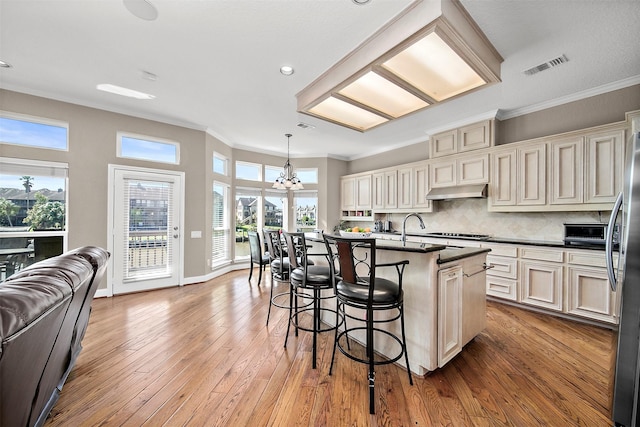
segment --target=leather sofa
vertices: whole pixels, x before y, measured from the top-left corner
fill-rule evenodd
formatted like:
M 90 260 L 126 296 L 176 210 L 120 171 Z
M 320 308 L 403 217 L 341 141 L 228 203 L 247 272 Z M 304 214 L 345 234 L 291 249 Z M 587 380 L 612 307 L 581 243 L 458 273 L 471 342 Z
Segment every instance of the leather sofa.
M 7 278 L 0 286 L 0 427 L 42 426 L 58 398 L 64 384 L 82 348 L 81 344 L 89 319 L 93 297 L 104 276 L 110 254 L 102 248 L 87 246 L 33 264 Z

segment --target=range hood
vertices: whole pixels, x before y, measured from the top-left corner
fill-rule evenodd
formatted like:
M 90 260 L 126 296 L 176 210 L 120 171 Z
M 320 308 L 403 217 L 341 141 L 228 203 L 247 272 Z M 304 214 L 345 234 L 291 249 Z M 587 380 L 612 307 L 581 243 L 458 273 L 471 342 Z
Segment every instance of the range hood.
M 462 185 L 458 186 L 434 188 L 430 190 L 426 197 L 427 200 L 443 200 L 467 198 L 487 198 L 487 184 L 476 184 L 474 185 Z

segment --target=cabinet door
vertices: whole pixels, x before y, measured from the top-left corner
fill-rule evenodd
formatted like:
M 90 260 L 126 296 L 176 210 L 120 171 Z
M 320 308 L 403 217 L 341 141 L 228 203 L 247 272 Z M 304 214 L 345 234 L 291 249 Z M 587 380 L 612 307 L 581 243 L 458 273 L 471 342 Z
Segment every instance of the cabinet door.
M 586 162 L 585 203 L 614 203 L 617 195 L 622 189 L 624 174 L 624 130 L 615 131 L 615 132 L 592 135 L 586 138 Z
M 458 131 L 458 152 L 461 152 L 473 150 L 490 147 L 492 144 L 492 120 L 486 120 L 481 122 L 459 128 Z
M 429 167 L 427 163 L 425 163 L 418 166 L 414 166 L 413 171 L 413 208 L 423 208 L 428 211 L 431 211 L 432 207 L 431 201 L 426 199 L 426 196 L 430 190 L 429 179 Z
M 583 171 L 584 167 L 583 154 L 583 149 L 584 143 L 583 138 L 574 138 L 566 141 L 558 141 L 550 143 L 550 155 L 551 159 L 550 176 L 551 185 L 550 204 L 577 204 L 583 202 Z
M 449 160 L 444 160 L 432 163 L 430 166 L 430 181 L 432 188 L 452 186 L 456 184 L 456 162 L 453 158 Z
M 463 279 L 461 266 L 455 266 L 438 272 L 438 366 L 442 367 L 450 360 L 461 351 L 462 347 L 461 343 L 462 337 L 462 324 L 461 320 L 462 312 L 462 281 Z
M 430 158 L 434 158 L 454 154 L 457 152 L 457 130 L 456 129 L 444 132 L 432 136 L 429 143 L 430 149 Z
M 567 312 L 592 319 L 612 323 L 616 323 L 615 303 L 615 293 L 611 291 L 607 274 L 605 269 L 582 267 L 574 267 L 570 266 L 568 269 L 568 280 L 569 286 L 568 293 Z
M 561 264 L 548 263 L 536 261 L 525 260 L 521 260 L 521 281 L 522 289 L 521 302 L 532 305 L 558 311 L 562 311 L 563 307 L 562 294 L 562 289 L 563 277 L 562 279 L 563 267 Z
M 372 175 L 372 209 L 375 210 L 383 209 L 385 200 L 385 188 L 384 181 L 385 183 L 384 173 L 376 173 Z
M 489 159 L 489 154 L 484 155 L 464 158 L 456 160 L 456 183 L 460 185 L 471 184 L 476 184 L 487 183 L 489 180 L 489 165 L 488 167 Z
M 384 198 L 384 208 L 389 209 L 397 209 L 397 171 L 393 171 L 388 171 L 384 173 L 384 192 L 383 190 Z
M 533 146 L 519 149 L 517 153 L 517 205 L 542 205 L 546 204 L 546 144 L 539 144 Z
M 372 208 L 371 193 L 371 175 L 362 176 L 356 177 L 355 182 L 355 190 L 356 194 L 355 199 L 355 204 L 356 210 L 369 210 Z
M 412 168 L 404 168 L 398 170 L 398 209 L 410 209 L 413 207 L 412 188 L 412 180 L 413 172 Z
M 343 211 L 355 210 L 356 206 L 355 191 L 355 180 L 352 176 L 348 178 L 341 178 L 341 207 Z
M 516 150 L 504 151 L 506 152 L 495 153 L 492 157 L 492 177 L 490 185 L 489 200 L 491 205 L 500 206 L 512 206 L 516 204 L 517 185 L 516 160 Z

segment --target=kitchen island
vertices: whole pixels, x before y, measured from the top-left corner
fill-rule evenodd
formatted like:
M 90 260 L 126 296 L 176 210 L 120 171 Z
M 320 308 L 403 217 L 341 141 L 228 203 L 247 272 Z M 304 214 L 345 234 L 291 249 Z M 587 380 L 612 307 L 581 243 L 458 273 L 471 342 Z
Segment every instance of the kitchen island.
M 486 322 L 485 272 L 487 248 L 452 248 L 442 245 L 377 239 L 376 244 L 376 256 L 378 264 L 410 260 L 404 272 L 403 281 L 407 349 L 411 370 L 420 376 L 441 367 L 462 350 L 463 346 L 484 329 Z M 380 333 L 375 339 L 375 350 L 384 355 L 393 355 L 398 353 L 397 342 Z M 307 238 L 314 253 L 326 252 L 321 234 L 308 233 Z M 397 274 L 394 268 L 379 268 L 375 275 L 397 281 Z M 391 322 L 382 326 L 400 337 L 400 322 Z M 349 334 L 351 338 L 364 342 L 364 336 Z M 322 318 L 326 323 L 333 323 L 336 319 Z M 404 366 L 403 359 L 397 362 Z M 321 261 L 316 257 L 315 262 Z

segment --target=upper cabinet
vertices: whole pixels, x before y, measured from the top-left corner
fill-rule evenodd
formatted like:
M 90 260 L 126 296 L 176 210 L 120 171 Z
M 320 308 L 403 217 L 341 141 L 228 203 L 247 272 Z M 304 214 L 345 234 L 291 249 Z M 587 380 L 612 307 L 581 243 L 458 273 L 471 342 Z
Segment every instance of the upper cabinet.
M 429 155 L 431 159 L 478 149 L 487 148 L 493 146 L 495 138 L 494 133 L 494 120 L 491 119 L 436 134 L 431 137 L 429 143 Z
M 433 208 L 432 202 L 426 199 L 426 195 L 429 191 L 429 167 L 428 162 L 424 161 L 415 163 L 403 165 L 396 168 L 377 171 L 372 174 L 372 207 L 375 212 L 409 212 L 413 211 L 426 212 L 431 212 Z
M 625 129 L 624 122 L 520 143 L 508 144 L 493 151 L 491 155 L 491 182 L 489 196 L 489 210 L 496 211 L 593 211 L 610 209 L 617 195 L 622 189 L 624 174 Z
M 439 159 L 430 162 L 430 182 L 432 188 L 471 184 L 480 184 L 489 182 L 489 153 L 477 155 L 457 156 L 451 158 Z
M 352 217 L 372 217 L 372 174 L 363 174 L 341 177 L 341 209 L 343 218 Z

